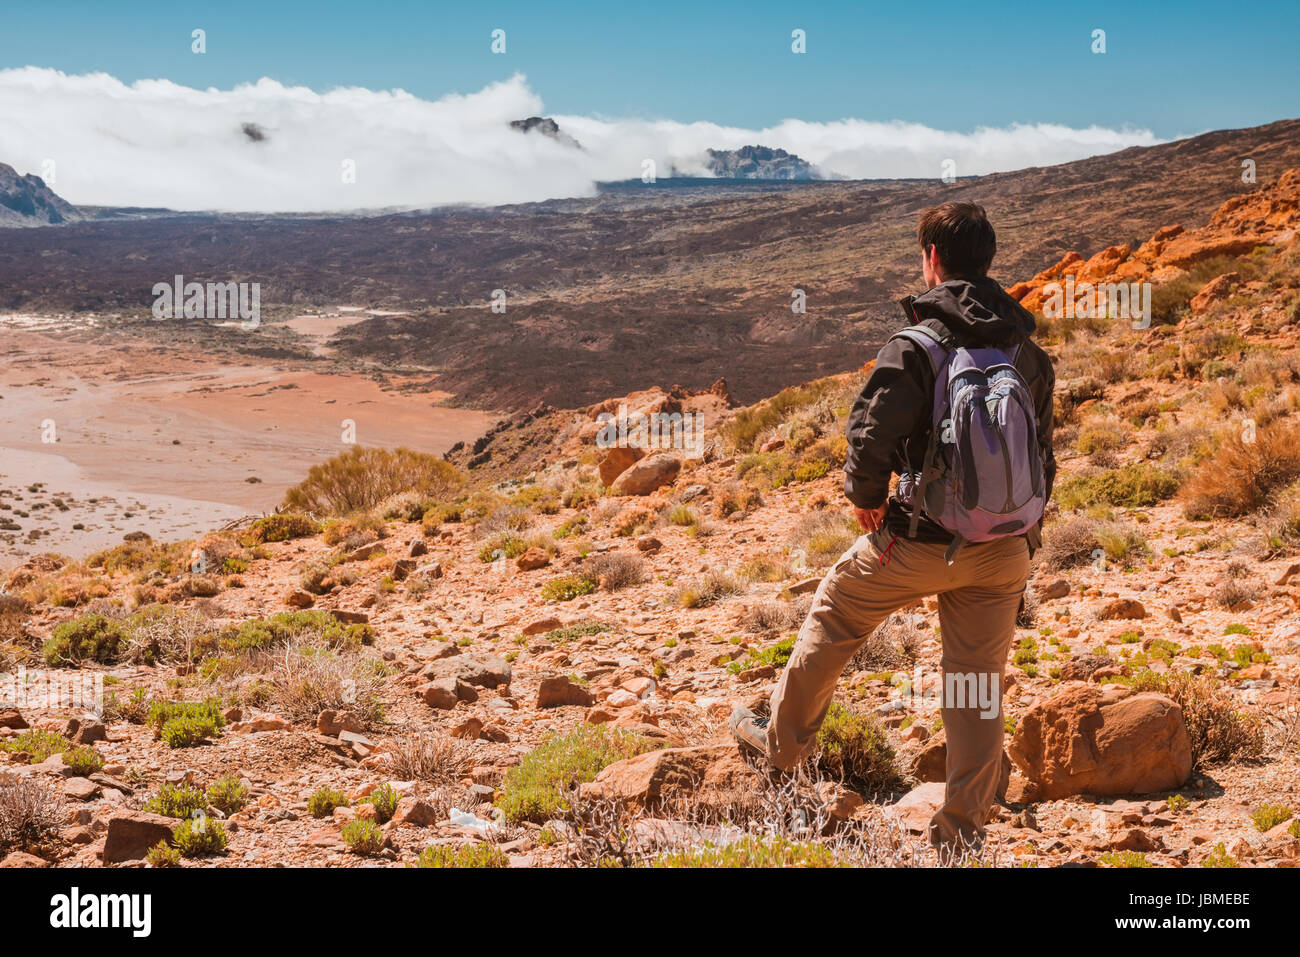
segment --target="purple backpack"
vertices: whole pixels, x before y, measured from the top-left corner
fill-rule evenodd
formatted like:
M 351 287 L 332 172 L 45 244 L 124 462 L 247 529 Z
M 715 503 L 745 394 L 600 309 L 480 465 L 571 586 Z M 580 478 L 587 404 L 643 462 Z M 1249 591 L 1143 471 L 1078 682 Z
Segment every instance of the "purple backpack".
M 919 345 L 929 360 L 935 377 L 931 434 L 921 472 L 901 475 L 897 494 L 912 508 L 909 537 L 915 536 L 921 510 L 954 536 L 946 556 L 949 565 L 966 542 L 981 542 L 1027 533 L 1040 519 L 1046 504 L 1046 484 L 1033 401 L 1025 381 L 1015 367 L 1019 344 L 1008 350 L 990 346 L 968 348 L 957 346 L 926 325 L 913 325 L 894 335 Z

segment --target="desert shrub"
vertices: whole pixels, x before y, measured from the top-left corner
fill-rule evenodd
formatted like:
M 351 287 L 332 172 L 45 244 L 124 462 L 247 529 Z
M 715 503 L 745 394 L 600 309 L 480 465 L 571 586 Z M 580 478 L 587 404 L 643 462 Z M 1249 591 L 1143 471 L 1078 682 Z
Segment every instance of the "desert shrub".
M 180 819 L 189 819 L 197 812 L 205 811 L 209 803 L 203 791 L 185 784 L 177 785 L 164 782 L 156 795 L 145 804 L 144 810 L 152 813 Z
M 208 787 L 206 797 L 208 804 L 216 808 L 228 816 L 237 812 L 247 804 L 249 797 L 249 786 L 236 775 L 228 773 L 220 777 Z
M 378 853 L 383 847 L 385 841 L 385 837 L 380 827 L 373 821 L 365 819 L 355 819 L 345 824 L 342 829 L 341 834 L 342 839 L 349 852 L 360 855 L 370 855 Z
M 190 747 L 219 736 L 224 721 L 219 702 L 215 698 L 199 702 L 178 702 L 156 701 L 151 703 L 146 723 L 154 730 L 155 734 L 171 748 Z
M 582 566 L 583 572 L 587 577 L 594 580 L 607 591 L 615 591 L 642 583 L 647 579 L 646 564 L 641 556 L 626 552 L 605 552 L 592 555 L 585 559 Z
M 372 724 L 383 716 L 384 710 L 381 698 L 382 673 L 376 670 L 373 660 L 364 659 L 350 651 L 318 646 L 306 641 L 293 641 L 276 651 L 272 660 L 273 686 L 269 699 L 279 714 L 292 721 L 314 722 L 322 710 L 349 710 L 365 724 Z
M 1097 861 L 1103 865 L 1118 868 L 1148 868 L 1153 866 L 1147 859 L 1144 852 L 1126 851 L 1109 851 L 1098 856 Z
M 1143 670 L 1130 682 L 1135 691 L 1153 690 L 1168 695 L 1181 707 L 1190 737 L 1194 766 L 1222 763 L 1236 759 L 1253 759 L 1262 755 L 1265 742 L 1264 726 L 1257 717 L 1238 710 L 1230 693 L 1209 677 L 1178 672 L 1163 674 Z
M 313 793 L 307 801 L 307 810 L 314 818 L 323 818 L 331 815 L 336 808 L 349 806 L 349 802 L 345 794 L 340 791 L 326 787 L 322 787 Z
M 892 614 L 873 631 L 857 650 L 844 669 L 846 674 L 856 671 L 863 671 L 871 673 L 905 667 L 915 661 L 920 651 L 920 634 L 908 617 L 900 614 Z
M 569 574 L 546 583 L 541 590 L 541 597 L 548 601 L 568 601 L 583 595 L 592 593 L 596 588 L 597 582 L 586 574 Z
M 160 841 L 148 851 L 145 857 L 146 863 L 155 868 L 169 868 L 178 866 L 181 860 L 181 852 L 164 841 Z
M 1257 830 L 1264 832 L 1287 820 L 1291 819 L 1293 812 L 1288 806 L 1280 804 L 1263 804 L 1252 813 L 1252 820 Z
M 1091 563 L 1094 559 L 1094 553 L 1100 546 L 1096 533 L 1096 524 L 1087 518 L 1076 518 L 1054 523 L 1045 527 L 1042 546 L 1036 557 L 1047 570 L 1058 571 Z
M 1126 443 L 1126 436 L 1119 428 L 1112 424 L 1091 426 L 1081 430 L 1076 440 L 1076 447 L 1081 454 L 1090 454 L 1100 451 L 1122 448 Z
M 690 608 L 706 607 L 728 597 L 744 594 L 747 589 L 745 582 L 733 573 L 723 570 L 711 569 L 694 582 L 681 588 L 677 594 L 677 602 L 681 607 Z
M 99 613 L 88 613 L 56 626 L 51 637 L 42 647 L 42 654 L 46 664 L 51 667 L 76 666 L 88 662 L 107 664 L 117 663 L 128 642 L 121 622 Z
M 1230 610 L 1249 602 L 1253 602 L 1258 596 L 1258 588 L 1249 583 L 1230 578 L 1221 582 L 1212 589 L 1209 597 L 1212 602 L 1219 607 Z
M 363 799 L 365 803 L 371 804 L 375 808 L 376 819 L 379 824 L 383 824 L 390 820 L 396 812 L 399 799 L 397 791 L 388 784 L 383 784 Z
M 1270 554 L 1275 555 L 1290 552 L 1300 547 L 1300 485 L 1292 485 L 1277 497 L 1277 501 L 1258 520 L 1265 537 L 1266 547 Z
M 678 504 L 669 510 L 667 517 L 668 523 L 678 526 L 694 526 L 699 524 L 699 517 L 693 509 L 686 505 L 682 504 Z
M 749 631 L 764 634 L 789 630 L 798 627 L 806 616 L 810 602 L 763 601 L 756 604 L 747 610 L 742 619 L 743 626 Z
M 818 733 L 818 764 L 825 772 L 844 782 L 847 787 L 866 793 L 875 793 L 898 785 L 902 780 L 893 748 L 889 746 L 884 729 L 872 714 L 852 712 L 837 702 L 833 702 Z
M 1223 842 L 1219 842 L 1207 856 L 1201 861 L 1201 867 L 1205 868 L 1228 869 L 1235 869 L 1240 867 L 1239 862 L 1228 853 Z
M 800 519 L 790 534 L 789 545 L 792 555 L 803 559 L 810 568 L 819 569 L 831 564 L 853 545 L 862 532 L 853 517 L 839 511 L 813 513 Z
M 617 512 L 611 523 L 614 534 L 621 537 L 628 537 L 639 533 L 653 525 L 657 517 L 654 511 L 646 507 L 637 505 L 624 508 Z
M 35 776 L 0 773 L 0 852 L 40 847 L 52 840 L 62 822 L 62 796 L 53 786 Z
M 728 665 L 728 670 L 735 674 L 757 667 L 765 665 L 771 665 L 778 669 L 782 668 L 786 665 L 797 640 L 795 636 L 789 636 L 764 649 L 751 649 L 750 653 L 745 657 L 735 660 Z
M 441 845 L 432 845 L 424 849 L 417 861 L 417 868 L 505 868 L 509 866 L 508 856 L 493 845 L 485 842 L 480 842 L 456 847 Z
M 831 847 L 811 841 L 795 842 L 778 835 L 769 836 L 748 835 L 724 844 L 706 843 L 689 848 L 671 851 L 660 855 L 650 865 L 655 868 L 827 868 L 840 866 Z
M 737 512 L 747 513 L 761 506 L 763 502 L 760 491 L 748 483 L 740 482 L 728 482 L 716 490 L 713 497 L 714 515 L 720 519 Z
M 1144 557 L 1150 552 L 1145 535 L 1137 527 L 1117 522 L 1099 522 L 1095 528 L 1096 538 L 1108 561 L 1124 566 L 1128 566 L 1138 559 Z
M 501 533 L 490 538 L 479 551 L 478 557 L 481 562 L 488 563 L 492 562 L 503 556 L 508 559 L 512 559 L 522 555 L 528 546 L 526 540 L 520 536 L 510 533 Z
M 469 748 L 466 742 L 447 736 L 424 731 L 417 731 L 398 736 L 385 754 L 388 770 L 399 780 L 419 780 L 440 784 L 451 784 L 462 778 L 470 764 Z
M 499 804 L 508 821 L 517 822 L 526 820 L 541 823 L 568 813 L 571 794 L 582 783 L 590 782 L 608 765 L 651 749 L 652 744 L 639 734 L 605 725 L 582 724 L 567 734 L 550 736 L 522 758 L 521 762 L 507 771 Z
M 560 644 L 580 638 L 611 631 L 611 625 L 595 620 L 588 620 L 548 631 L 543 635 L 543 639 L 554 644 Z
M 1268 506 L 1274 494 L 1300 478 L 1300 428 L 1293 426 L 1270 426 L 1257 430 L 1254 442 L 1246 442 L 1236 433 L 1220 445 L 1217 451 L 1204 459 L 1183 490 L 1184 513 L 1190 518 L 1199 519 L 1240 517 Z
M 62 735 L 55 732 L 39 729 L 29 729 L 12 738 L 0 739 L 0 750 L 6 751 L 12 754 L 28 754 L 31 763 L 40 763 L 55 754 L 63 753 L 69 746 L 68 740 Z
M 317 642 L 328 648 L 351 650 L 373 643 L 375 632 L 371 625 L 360 623 L 345 623 L 326 611 L 311 609 L 278 613 L 266 619 L 250 619 L 222 633 L 221 645 L 224 650 L 234 653 L 273 649 L 300 641 Z
M 1092 475 L 1073 477 L 1059 483 L 1053 496 L 1063 509 L 1074 509 L 1097 504 L 1106 504 L 1118 507 L 1149 507 L 1174 495 L 1178 490 L 1180 482 L 1175 474 L 1159 465 L 1133 464 Z
M 391 496 L 404 492 L 413 492 L 431 499 L 443 499 L 464 484 L 464 477 L 454 466 L 437 456 L 403 448 L 385 449 L 355 446 L 329 460 L 312 467 L 304 481 L 287 492 L 284 501 L 285 507 L 322 515 L 344 515 L 373 508 Z
M 209 819 L 205 816 L 180 821 L 173 829 L 172 841 L 182 857 L 191 858 L 201 857 L 221 853 L 226 849 L 228 840 L 224 827 L 219 821 Z
M 316 521 L 307 516 L 293 513 L 282 513 L 262 517 L 256 520 L 241 535 L 241 542 L 247 545 L 252 545 L 285 541 L 293 539 L 312 536 L 318 533 L 320 529 Z
M 845 386 L 833 376 L 797 386 L 790 387 L 753 406 L 742 409 L 720 427 L 719 437 L 737 451 L 749 451 L 754 447 L 756 439 L 762 434 L 781 425 L 801 410 L 809 407 L 827 396 L 845 390 Z M 860 382 L 855 381 L 852 386 L 860 386 Z
M 92 746 L 83 745 L 64 750 L 62 757 L 63 763 L 77 776 L 84 777 L 102 770 L 105 763 L 103 758 Z
M 122 652 L 123 660 L 144 662 L 150 664 L 158 662 L 192 662 L 209 653 L 216 647 L 218 631 L 211 619 L 198 612 L 162 604 L 154 604 L 140 608 L 119 624 L 128 646 Z

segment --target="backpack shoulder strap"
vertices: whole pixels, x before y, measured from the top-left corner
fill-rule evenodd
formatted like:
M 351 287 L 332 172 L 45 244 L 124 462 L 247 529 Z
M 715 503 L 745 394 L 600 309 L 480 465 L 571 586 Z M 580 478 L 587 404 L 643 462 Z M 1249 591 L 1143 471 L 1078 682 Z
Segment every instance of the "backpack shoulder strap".
M 949 338 L 941 335 L 931 327 L 920 324 L 914 324 L 894 333 L 889 339 L 905 339 L 920 347 L 929 361 L 932 373 L 937 376 L 951 350 L 951 342 Z

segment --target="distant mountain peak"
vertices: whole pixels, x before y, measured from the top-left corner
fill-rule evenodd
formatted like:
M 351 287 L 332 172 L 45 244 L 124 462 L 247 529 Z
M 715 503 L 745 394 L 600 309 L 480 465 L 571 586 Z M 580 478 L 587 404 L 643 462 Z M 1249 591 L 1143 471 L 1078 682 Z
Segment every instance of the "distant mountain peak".
M 14 168 L 0 162 L 0 226 L 60 224 L 84 218 L 78 210 L 48 187 L 40 177 L 30 174 L 20 176 Z
M 568 134 L 562 131 L 554 119 L 548 117 L 532 116 L 525 119 L 510 121 L 511 128 L 526 134 L 535 131 L 564 145 L 582 149 L 581 144 Z
M 706 166 L 714 176 L 722 178 L 774 180 L 815 180 L 823 178 L 815 166 L 796 155 L 782 149 L 756 145 L 747 145 L 735 150 L 707 150 L 708 158 Z

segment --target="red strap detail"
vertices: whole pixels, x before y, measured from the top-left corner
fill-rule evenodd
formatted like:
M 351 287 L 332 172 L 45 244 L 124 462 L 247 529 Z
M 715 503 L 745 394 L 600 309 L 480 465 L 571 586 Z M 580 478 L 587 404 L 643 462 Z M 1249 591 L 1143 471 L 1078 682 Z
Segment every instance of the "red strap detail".
M 898 539 L 898 535 L 893 535 L 885 550 L 882 552 L 880 565 L 888 565 L 891 559 L 891 553 L 894 546 Z

